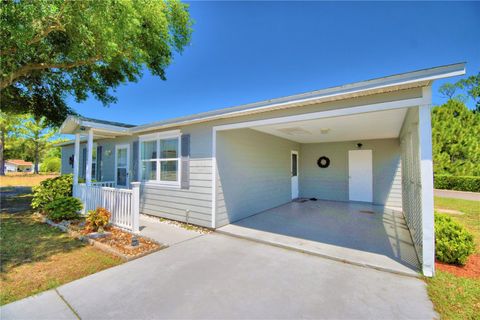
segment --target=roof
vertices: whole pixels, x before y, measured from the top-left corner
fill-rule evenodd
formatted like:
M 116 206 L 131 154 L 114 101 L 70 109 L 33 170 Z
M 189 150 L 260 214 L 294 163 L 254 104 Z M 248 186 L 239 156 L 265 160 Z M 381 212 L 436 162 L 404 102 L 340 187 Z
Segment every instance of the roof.
M 78 118 L 84 121 L 93 122 L 120 127 L 129 128 L 135 127 L 136 125 L 129 124 L 118 122 L 109 121 L 98 119 L 91 118 L 80 116 L 78 116 Z
M 33 163 L 28 161 L 25 161 L 21 159 L 12 159 L 8 160 L 5 160 L 6 163 L 14 164 L 15 165 L 20 165 L 29 166 L 33 165 Z
M 429 86 L 434 80 L 456 76 L 465 74 L 465 62 L 413 71 L 339 86 L 273 99 L 201 113 L 136 126 L 95 119 L 69 116 L 60 129 L 62 133 L 70 133 L 72 127 L 82 125 L 89 127 L 96 125 L 100 128 L 112 130 L 117 133 L 128 134 L 191 124 L 264 112 L 338 100 L 351 98 L 412 88 Z

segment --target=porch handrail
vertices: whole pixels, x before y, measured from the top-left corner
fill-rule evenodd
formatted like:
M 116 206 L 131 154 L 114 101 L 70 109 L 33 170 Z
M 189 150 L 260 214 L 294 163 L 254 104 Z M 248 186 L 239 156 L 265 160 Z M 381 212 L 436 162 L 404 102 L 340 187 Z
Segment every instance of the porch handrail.
M 107 187 L 99 185 L 95 185 L 87 186 L 84 182 L 73 186 L 73 196 L 79 198 L 83 204 L 82 214 L 86 214 L 89 210 L 94 210 L 99 207 L 102 207 L 111 212 L 111 216 L 110 221 L 112 224 L 135 233 L 139 233 L 139 214 L 140 182 L 131 182 L 132 189 L 122 189 L 111 187 Z
M 115 187 L 115 181 L 101 181 L 99 182 L 92 182 L 91 185 L 93 186 L 110 187 Z

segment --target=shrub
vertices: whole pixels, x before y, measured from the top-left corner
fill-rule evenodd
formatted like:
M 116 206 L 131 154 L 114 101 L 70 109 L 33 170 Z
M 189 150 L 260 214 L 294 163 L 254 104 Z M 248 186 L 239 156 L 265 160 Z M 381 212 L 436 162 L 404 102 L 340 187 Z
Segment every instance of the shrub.
M 87 223 L 87 229 L 90 231 L 98 231 L 103 232 L 105 227 L 109 224 L 109 219 L 110 221 L 111 214 L 107 209 L 99 207 L 95 210 L 91 210 L 89 211 L 86 219 Z
M 67 196 L 65 197 L 61 197 L 57 198 L 45 206 L 45 210 L 48 218 L 54 221 L 71 220 L 79 218 L 79 214 L 77 212 L 81 210 L 83 206 L 80 200 L 73 197 Z
M 61 159 L 57 157 L 53 157 L 49 158 L 46 158 L 42 163 L 40 167 L 40 171 L 43 172 L 60 172 L 61 164 Z
M 435 214 L 435 239 L 436 257 L 439 261 L 447 263 L 465 265 L 469 255 L 475 251 L 475 246 L 473 236 L 461 225 L 453 220 L 449 216 L 441 214 Z
M 72 196 L 73 175 L 63 175 L 58 177 L 47 179 L 41 182 L 39 186 L 33 187 L 33 192 L 32 207 L 43 211 L 46 205 L 58 198 Z
M 480 192 L 480 176 L 462 176 L 440 175 L 435 175 L 434 180 L 434 187 L 438 189 L 443 189 L 463 191 Z

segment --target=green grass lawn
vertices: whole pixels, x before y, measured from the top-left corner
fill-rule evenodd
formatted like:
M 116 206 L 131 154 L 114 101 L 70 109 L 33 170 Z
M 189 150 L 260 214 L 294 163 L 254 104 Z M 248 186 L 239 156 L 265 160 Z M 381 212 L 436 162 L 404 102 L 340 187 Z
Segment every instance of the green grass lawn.
M 436 310 L 440 315 L 442 319 L 480 319 L 480 280 L 456 276 L 447 272 L 437 271 L 435 277 L 427 279 L 427 285 L 428 293 L 434 305 Z M 451 217 L 466 227 L 475 237 L 477 248 L 477 254 L 480 253 L 480 203 L 473 201 L 435 197 L 435 208 L 457 210 L 463 212 L 463 215 L 450 214 Z
M 121 260 L 83 243 L 54 228 L 36 220 L 29 207 L 31 196 L 27 195 L 2 196 L 1 203 L 0 254 L 1 260 L 0 269 L 0 305 L 6 304 L 77 279 L 110 267 L 120 264 Z

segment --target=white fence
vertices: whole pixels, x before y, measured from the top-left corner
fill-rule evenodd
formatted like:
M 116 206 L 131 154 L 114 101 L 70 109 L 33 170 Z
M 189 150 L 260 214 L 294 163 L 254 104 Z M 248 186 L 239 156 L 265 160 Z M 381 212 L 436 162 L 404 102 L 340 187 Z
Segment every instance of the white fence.
M 103 186 L 98 183 L 88 186 L 85 184 L 74 185 L 73 191 L 73 195 L 81 200 L 84 207 L 82 212 L 86 213 L 90 210 L 94 210 L 99 207 L 102 207 L 111 212 L 111 223 L 121 228 L 137 233 L 139 232 L 139 182 L 132 182 L 132 189 L 122 189 Z

